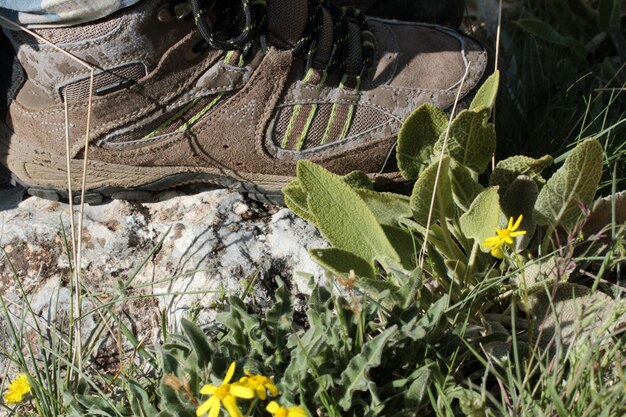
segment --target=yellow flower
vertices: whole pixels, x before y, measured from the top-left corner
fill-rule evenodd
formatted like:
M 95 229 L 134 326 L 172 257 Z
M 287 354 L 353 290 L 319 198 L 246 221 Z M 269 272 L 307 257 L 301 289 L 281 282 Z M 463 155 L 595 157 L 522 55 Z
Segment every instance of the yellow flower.
M 526 234 L 526 231 L 521 230 L 517 231 L 523 219 L 523 215 L 520 215 L 514 224 L 514 218 L 510 217 L 507 228 L 504 229 L 496 228 L 496 232 L 497 236 L 487 238 L 483 244 L 483 246 L 487 246 L 491 247 L 491 254 L 495 257 L 501 259 L 505 256 L 502 250 L 502 246 L 505 244 L 509 246 L 513 246 L 514 242 L 513 238 L 522 235 Z
M 205 385 L 200 389 L 200 393 L 206 395 L 212 395 L 208 400 L 198 407 L 195 415 L 201 416 L 208 412 L 210 417 L 218 417 L 222 403 L 231 417 L 244 417 L 236 404 L 236 398 L 249 399 L 254 398 L 254 391 L 247 387 L 229 383 L 233 376 L 235 371 L 236 363 L 232 362 L 222 383 L 220 386 L 209 385 Z
M 11 404 L 15 404 L 20 403 L 27 394 L 31 392 L 31 387 L 26 374 L 22 373 L 23 374 L 18 374 L 16 378 L 9 384 L 7 392 L 3 396 L 5 403 Z
M 247 387 L 253 390 L 258 398 L 264 401 L 267 397 L 267 391 L 269 391 L 271 396 L 275 397 L 278 395 L 278 391 L 272 380 L 266 376 L 253 374 L 247 371 L 245 371 L 246 376 L 241 378 L 239 382 L 240 385 Z
M 267 405 L 266 410 L 276 417 L 308 417 L 306 411 L 301 407 L 291 407 L 287 408 L 280 406 L 277 402 L 272 401 Z

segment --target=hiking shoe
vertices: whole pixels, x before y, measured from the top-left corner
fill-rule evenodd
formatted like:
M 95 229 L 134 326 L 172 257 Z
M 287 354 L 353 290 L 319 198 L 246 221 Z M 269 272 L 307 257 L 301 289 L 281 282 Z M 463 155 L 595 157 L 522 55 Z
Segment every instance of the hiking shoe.
M 425 22 L 432 23 L 454 27 L 459 27 L 462 21 L 465 7 L 465 0 L 330 0 L 335 4 L 339 6 L 355 7 L 368 15 L 389 19 L 395 19 L 405 21 Z
M 0 159 L 32 193 L 49 198 L 67 198 L 68 176 L 67 172 L 64 101 L 68 107 L 69 155 L 73 192 L 81 187 L 83 156 L 88 155 L 86 183 L 87 202 L 99 202 L 103 196 L 126 199 L 143 199 L 158 191 L 189 183 L 213 183 L 250 192 L 253 198 L 280 203 L 280 189 L 293 180 L 298 159 L 309 159 L 340 175 L 356 170 L 367 172 L 378 187 L 401 180 L 393 154 L 398 132 L 404 120 L 420 105 L 428 102 L 444 109 L 451 107 L 461 86 L 461 97 L 469 97 L 486 70 L 487 54 L 477 42 L 452 29 L 433 25 L 385 21 L 361 16 L 358 12 L 308 0 L 245 2 L 217 0 L 201 10 L 196 0 L 191 3 L 146 0 L 97 22 L 67 28 L 39 29 L 37 34 L 95 67 L 91 116 L 88 120 L 90 81 L 89 70 L 23 31 L 4 30 L 17 56 L 11 71 L 17 85 L 11 86 L 7 115 L 0 115 Z M 88 143 L 85 147 L 85 129 L 90 119 Z M 10 65 L 4 57 L 1 72 Z

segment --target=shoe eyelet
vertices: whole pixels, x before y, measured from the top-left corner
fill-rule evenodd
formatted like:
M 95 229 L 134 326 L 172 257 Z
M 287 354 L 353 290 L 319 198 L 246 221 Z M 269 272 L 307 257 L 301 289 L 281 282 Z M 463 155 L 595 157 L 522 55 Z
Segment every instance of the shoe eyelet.
M 175 18 L 171 13 L 168 6 L 163 6 L 158 10 L 157 14 L 157 18 L 160 22 L 164 23 L 168 23 L 173 22 Z
M 188 16 L 193 12 L 191 5 L 186 2 L 184 3 L 180 3 L 174 6 L 174 11 L 176 19 L 181 20 L 185 19 Z
M 201 55 L 204 50 L 204 46 L 203 42 L 199 42 L 195 44 L 184 53 L 183 59 L 187 61 L 192 61 L 196 59 Z

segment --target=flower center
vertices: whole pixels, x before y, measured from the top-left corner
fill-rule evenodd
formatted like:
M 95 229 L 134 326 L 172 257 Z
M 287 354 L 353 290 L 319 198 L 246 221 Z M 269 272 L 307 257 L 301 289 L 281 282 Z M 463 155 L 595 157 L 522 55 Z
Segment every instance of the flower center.
M 215 392 L 213 395 L 217 397 L 218 399 L 223 400 L 228 396 L 230 395 L 230 384 L 224 384 L 226 385 L 221 385 Z
M 498 230 L 498 237 L 503 238 L 509 237 L 509 236 L 511 232 L 509 229 L 501 229 L 503 230 Z

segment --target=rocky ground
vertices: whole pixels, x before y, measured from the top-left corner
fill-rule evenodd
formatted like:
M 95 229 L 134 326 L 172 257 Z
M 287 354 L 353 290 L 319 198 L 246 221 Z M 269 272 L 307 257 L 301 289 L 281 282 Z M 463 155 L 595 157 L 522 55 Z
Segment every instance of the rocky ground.
M 260 305 L 270 303 L 277 276 L 287 283 L 298 298 L 308 291 L 309 278 L 321 278 L 323 271 L 308 257 L 307 248 L 327 246 L 317 230 L 286 209 L 267 206 L 252 201 L 238 193 L 222 189 L 206 189 L 195 194 L 179 191 L 162 193 L 149 204 L 114 200 L 102 205 L 85 207 L 84 216 L 82 261 L 84 294 L 83 311 L 92 311 L 93 307 L 110 302 L 115 315 L 123 320 L 145 344 L 160 343 L 164 316 L 168 331 L 175 330 L 181 317 L 193 316 L 206 323 L 211 320 L 214 306 L 227 300 L 229 293 L 242 294 L 247 287 L 251 289 L 250 303 Z M 66 243 L 70 241 L 69 208 L 67 204 L 25 196 L 22 188 L 5 186 L 0 192 L 0 286 L 0 293 L 8 302 L 16 323 L 28 300 L 41 325 L 49 328 L 54 324 L 62 328 L 69 314 L 71 273 Z M 98 335 L 96 358 L 113 351 L 118 344 L 115 321 L 106 310 L 89 314 L 83 324 L 84 339 Z M 2 340 L 4 347 L 9 348 L 8 340 Z M 29 325 L 34 324 L 32 318 L 26 318 Z M 27 339 L 36 339 L 34 332 Z

